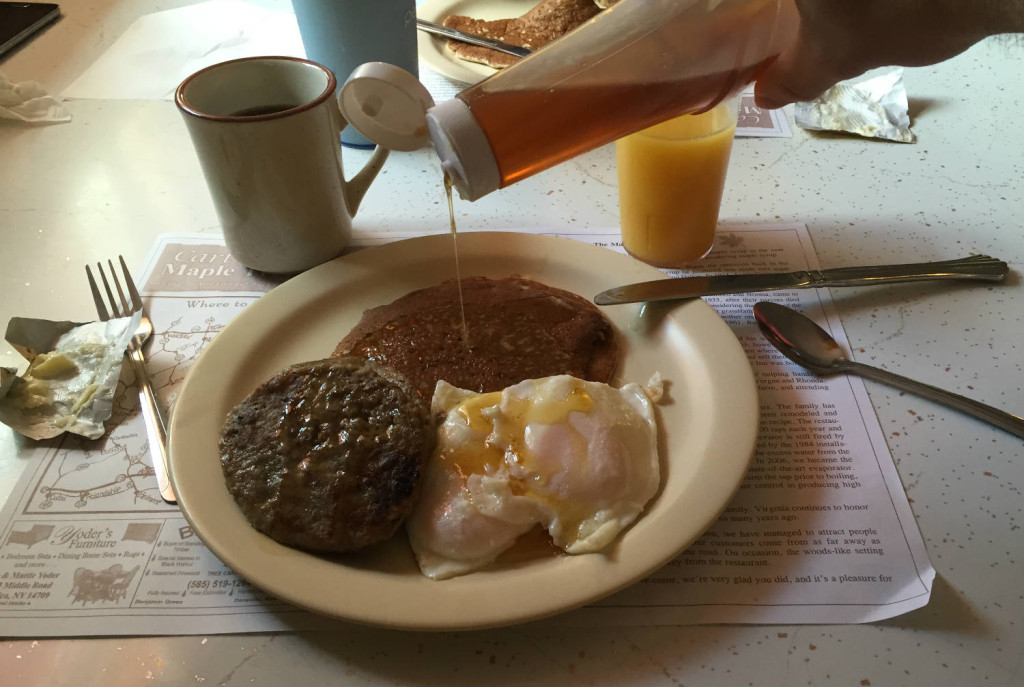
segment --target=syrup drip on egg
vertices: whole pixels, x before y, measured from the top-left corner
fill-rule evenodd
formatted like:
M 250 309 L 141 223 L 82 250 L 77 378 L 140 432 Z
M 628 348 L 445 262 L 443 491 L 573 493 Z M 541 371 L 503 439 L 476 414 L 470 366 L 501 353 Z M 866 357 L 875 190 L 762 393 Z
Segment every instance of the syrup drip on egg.
M 502 401 L 502 392 L 492 392 L 468 399 L 455 409 L 472 431 L 490 435 L 483 447 L 468 445 L 450 449 L 441 458 L 448 461 L 461 474 L 494 474 L 504 465 L 528 477 L 509 476 L 509 489 L 518 496 L 527 495 L 552 507 L 559 507 L 564 515 L 570 515 L 571 503 L 558 504 L 544 489 L 550 484 L 554 471 L 565 466 L 548 464 L 532 450 L 529 439 L 532 427 L 558 425 L 566 428 L 566 438 L 570 443 L 568 456 L 584 456 L 587 451 L 587 438 L 573 428 L 569 421 L 571 412 L 589 413 L 593 407 L 593 400 L 582 386 L 582 380 L 574 380 L 580 383 L 571 386 L 565 398 L 552 398 L 541 404 L 528 397 L 509 396 L 501 407 L 500 412 L 496 412 Z M 582 517 L 574 512 L 570 520 L 577 526 Z M 579 469 L 578 460 L 573 463 L 569 469 Z
M 561 374 L 554 377 L 527 380 L 498 392 L 479 394 L 439 382 L 431 409 L 445 418 L 439 430 L 437 451 L 428 468 L 423 492 L 408 525 L 409 538 L 423 573 L 437 580 L 483 567 L 512 546 L 518 537 L 539 525 L 559 548 L 568 553 L 589 553 L 604 548 L 637 517 L 657 489 L 660 478 L 653 407 L 647 389 L 632 383 L 618 389 Z

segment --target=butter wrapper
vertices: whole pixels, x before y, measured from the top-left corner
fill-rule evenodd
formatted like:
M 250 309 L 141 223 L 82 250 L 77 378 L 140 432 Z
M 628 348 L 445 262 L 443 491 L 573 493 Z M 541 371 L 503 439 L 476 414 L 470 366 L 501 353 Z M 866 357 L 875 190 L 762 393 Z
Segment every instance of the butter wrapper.
M 34 439 L 47 439 L 68 432 L 95 439 L 105 434 L 104 422 L 112 415 L 114 395 L 121 372 L 125 351 L 141 319 L 141 312 L 132 317 L 84 324 L 12 317 L 5 338 L 30 364 L 20 378 L 15 371 L 5 367 L 0 377 L 0 421 L 27 437 Z
M 916 136 L 911 132 L 906 91 L 904 85 L 902 67 L 878 73 L 873 72 L 864 77 L 835 85 L 813 101 L 796 103 L 794 107 L 795 120 L 798 126 L 810 130 L 828 130 L 846 132 L 869 138 L 876 138 L 906 143 L 916 142 Z

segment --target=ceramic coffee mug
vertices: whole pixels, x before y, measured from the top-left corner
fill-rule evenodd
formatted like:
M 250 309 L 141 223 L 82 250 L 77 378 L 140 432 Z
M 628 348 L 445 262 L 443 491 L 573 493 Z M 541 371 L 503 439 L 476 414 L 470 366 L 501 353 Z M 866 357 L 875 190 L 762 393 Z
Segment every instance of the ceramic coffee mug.
M 340 83 L 344 83 L 355 68 L 367 62 L 385 62 L 402 68 L 414 75 L 418 75 L 416 8 L 415 0 L 291 0 L 307 58 L 323 64 L 333 71 Z M 374 145 L 351 125 L 341 133 L 342 143 L 353 147 L 369 148 Z
M 351 220 L 369 186 L 387 158 L 388 151 L 379 147 L 356 176 L 346 181 L 343 172 L 339 134 L 345 125 L 334 96 L 337 82 L 331 71 L 318 63 L 291 57 L 252 57 L 216 64 L 187 77 L 176 90 L 175 100 L 187 126 L 221 222 L 227 246 L 237 260 L 252 269 L 276 273 L 297 273 L 338 256 L 348 243 L 351 233 Z

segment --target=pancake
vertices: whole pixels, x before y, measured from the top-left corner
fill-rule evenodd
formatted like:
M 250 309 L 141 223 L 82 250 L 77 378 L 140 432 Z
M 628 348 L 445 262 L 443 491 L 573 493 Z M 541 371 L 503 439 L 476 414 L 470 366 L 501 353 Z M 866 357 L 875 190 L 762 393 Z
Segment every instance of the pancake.
M 457 387 L 482 392 L 497 391 L 527 379 L 566 374 L 592 381 L 609 383 L 617 363 L 617 346 L 611 325 L 595 305 L 575 294 L 522 278 L 491 279 L 475 277 L 462 279 L 468 340 L 463 339 L 458 284 L 453 280 L 408 294 L 387 305 L 366 311 L 358 324 L 340 342 L 333 355 L 362 357 L 393 368 L 409 379 L 424 399 L 431 399 L 437 382 L 442 379 Z
M 593 0 L 544 0 L 521 17 L 492 20 L 483 20 L 461 15 L 449 15 L 442 20 L 445 26 L 473 34 L 536 50 L 569 32 L 601 11 Z M 447 49 L 458 58 L 496 68 L 510 66 L 521 58 L 490 49 L 449 39 L 446 43 Z
M 263 384 L 231 411 L 224 424 L 220 444 L 221 463 L 229 491 L 252 526 L 283 544 L 319 552 L 345 552 L 360 549 L 391 537 L 412 509 L 422 471 L 437 441 L 428 408 L 409 381 L 396 372 L 361 358 L 334 358 L 290 366 Z

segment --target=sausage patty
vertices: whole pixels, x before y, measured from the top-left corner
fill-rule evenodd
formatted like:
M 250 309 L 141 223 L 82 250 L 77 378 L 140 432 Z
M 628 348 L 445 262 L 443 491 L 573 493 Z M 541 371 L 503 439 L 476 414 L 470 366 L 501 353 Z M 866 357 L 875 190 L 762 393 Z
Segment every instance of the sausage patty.
M 224 424 L 220 442 L 221 464 L 229 491 L 252 526 L 283 544 L 320 552 L 343 552 L 356 550 L 391 537 L 411 510 L 423 468 L 434 447 L 435 437 L 428 406 L 405 377 L 396 371 L 361 358 L 346 357 L 292 365 L 270 379 L 232 410 Z

